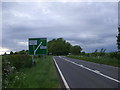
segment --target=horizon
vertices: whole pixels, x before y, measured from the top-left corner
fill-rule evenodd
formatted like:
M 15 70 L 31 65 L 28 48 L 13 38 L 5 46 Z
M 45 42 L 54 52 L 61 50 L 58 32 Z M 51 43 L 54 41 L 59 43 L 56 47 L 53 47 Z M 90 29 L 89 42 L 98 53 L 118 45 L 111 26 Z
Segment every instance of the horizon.
M 41 37 L 45 37 L 49 40 L 47 41 L 54 39 L 52 38 L 57 38 L 61 37 L 65 40 L 73 45 L 77 45 L 81 46 L 84 51 L 88 53 L 94 52 L 97 48 L 99 50 L 102 48 L 106 49 L 106 52 L 110 52 L 117 51 L 117 44 L 116 37 L 118 34 L 118 26 L 119 22 L 118 17 L 119 12 L 118 11 L 119 7 L 118 2 L 64 2 L 66 3 L 60 2 L 33 2 L 35 3 L 27 2 L 2 2 L 2 16 L 3 14 L 2 20 L 2 24 L 3 28 L 2 33 L 2 45 L 0 54 L 4 54 L 5 52 L 16 51 L 27 50 L 28 48 L 28 38 L 32 37 L 37 38 Z

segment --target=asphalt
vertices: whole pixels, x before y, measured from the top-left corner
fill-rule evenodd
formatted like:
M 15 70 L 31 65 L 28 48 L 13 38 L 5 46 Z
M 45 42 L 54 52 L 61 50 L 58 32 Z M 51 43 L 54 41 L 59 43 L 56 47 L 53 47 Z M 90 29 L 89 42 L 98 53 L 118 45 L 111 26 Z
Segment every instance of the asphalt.
M 119 73 L 120 68 L 110 66 L 101 64 L 97 64 L 92 62 L 89 62 L 81 60 L 74 59 L 66 57 L 60 56 L 55 56 L 53 57 L 56 62 L 56 64 L 57 64 L 65 79 L 70 89 L 71 88 L 120 88 L 120 84 Z M 83 65 L 81 66 L 78 65 Z

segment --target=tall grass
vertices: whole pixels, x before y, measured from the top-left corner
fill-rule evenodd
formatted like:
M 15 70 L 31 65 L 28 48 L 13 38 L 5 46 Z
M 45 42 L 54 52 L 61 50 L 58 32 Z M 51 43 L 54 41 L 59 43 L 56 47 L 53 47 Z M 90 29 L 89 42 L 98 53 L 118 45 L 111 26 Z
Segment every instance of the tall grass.
M 0 56 L 0 90 L 1 90 L 2 86 L 2 56 Z
M 14 74 L 18 72 L 20 69 L 24 68 L 28 68 L 32 66 L 32 61 L 30 56 L 28 55 L 22 55 L 19 54 L 15 55 L 3 55 L 2 58 L 2 87 L 4 88 L 9 85 L 13 78 L 14 78 Z
M 78 59 L 92 62 L 96 63 L 109 65 L 117 67 L 120 67 L 120 60 L 113 58 L 112 58 L 105 56 L 99 56 L 95 57 L 91 56 L 92 57 L 88 56 L 90 57 L 79 55 L 69 55 L 71 56 L 66 56 L 68 57 Z
M 55 69 L 52 58 L 51 56 L 46 56 L 42 57 L 39 57 L 38 59 L 38 57 L 35 59 L 36 63 L 33 67 L 29 68 L 26 68 L 20 69 L 20 71 L 13 74 L 9 77 L 10 79 L 8 80 L 12 79 L 8 85 L 5 87 L 10 88 L 58 88 L 59 86 L 59 84 L 55 70 Z

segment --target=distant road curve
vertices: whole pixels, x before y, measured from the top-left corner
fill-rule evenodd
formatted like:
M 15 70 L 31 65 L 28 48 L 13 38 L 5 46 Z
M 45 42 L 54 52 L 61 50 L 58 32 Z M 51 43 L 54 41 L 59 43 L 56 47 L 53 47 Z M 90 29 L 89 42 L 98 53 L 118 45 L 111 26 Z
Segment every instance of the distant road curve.
M 120 68 L 110 66 L 101 64 L 97 64 L 92 62 L 89 62 L 81 60 L 74 59 L 66 57 L 60 56 L 54 56 L 53 58 L 56 66 L 62 79 L 66 88 L 68 89 L 71 88 L 114 88 L 118 89 L 119 88 L 120 90 L 120 82 L 119 73 L 118 73 L 120 69 Z

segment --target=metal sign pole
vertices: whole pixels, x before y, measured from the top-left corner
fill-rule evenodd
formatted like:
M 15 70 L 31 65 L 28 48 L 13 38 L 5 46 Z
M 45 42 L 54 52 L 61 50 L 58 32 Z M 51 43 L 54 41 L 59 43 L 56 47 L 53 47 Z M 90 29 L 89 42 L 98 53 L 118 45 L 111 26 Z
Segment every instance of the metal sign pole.
M 34 60 L 35 54 L 35 48 L 33 44 L 34 55 L 33 53 L 32 58 L 32 64 L 35 64 L 35 58 Z
M 32 64 L 36 63 L 35 62 L 34 58 L 35 52 L 34 55 L 32 55 Z M 33 50 L 35 51 L 35 48 L 33 44 Z
M 33 54 L 32 56 L 32 64 L 34 64 L 35 63 L 34 56 Z
M 34 54 L 33 56 L 32 54 L 32 64 L 35 64 L 34 55 L 35 57 L 36 52 L 42 43 L 41 41 L 40 43 L 36 49 L 35 48 L 33 44 Z

